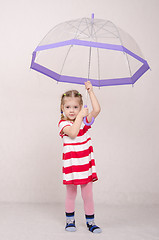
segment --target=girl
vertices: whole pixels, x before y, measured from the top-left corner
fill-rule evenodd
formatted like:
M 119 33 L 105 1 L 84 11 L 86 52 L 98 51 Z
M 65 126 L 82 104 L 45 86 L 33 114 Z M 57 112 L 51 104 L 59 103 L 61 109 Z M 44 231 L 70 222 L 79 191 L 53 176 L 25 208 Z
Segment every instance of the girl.
M 76 231 L 75 220 L 74 216 L 75 214 L 75 200 L 77 193 L 77 185 L 81 185 L 81 194 L 83 199 L 86 221 L 87 226 L 89 231 L 93 233 L 100 233 L 101 231 L 100 227 L 96 226 L 94 222 L 94 206 L 92 186 L 92 182 L 97 181 L 98 179 L 96 171 L 95 162 L 93 154 L 93 149 L 90 136 L 89 137 L 88 129 L 92 127 L 86 126 L 83 122 L 83 118 L 87 116 L 87 122 L 91 122 L 92 117 L 96 118 L 100 111 L 100 106 L 96 97 L 93 91 L 92 85 L 89 80 L 85 83 L 85 87 L 89 94 L 92 106 L 92 111 L 88 114 L 88 108 L 82 108 L 83 104 L 82 97 L 80 93 L 75 90 L 69 91 L 63 94 L 61 98 L 61 120 L 59 123 L 59 129 L 60 135 L 63 140 L 63 182 L 66 186 L 66 199 L 65 203 L 66 221 L 66 225 L 65 230 L 72 232 Z

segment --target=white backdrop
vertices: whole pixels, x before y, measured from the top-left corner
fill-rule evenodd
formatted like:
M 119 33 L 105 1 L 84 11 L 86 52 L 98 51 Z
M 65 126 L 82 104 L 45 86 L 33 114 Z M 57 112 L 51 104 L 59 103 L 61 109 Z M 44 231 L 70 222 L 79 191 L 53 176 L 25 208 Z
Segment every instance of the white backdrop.
M 107 87 L 94 90 L 99 99 L 102 110 L 91 130 L 99 179 L 94 185 L 94 198 L 97 203 L 118 204 L 159 204 L 159 152 L 158 148 L 159 136 L 159 110 L 158 106 L 159 98 L 158 92 L 159 84 L 158 62 L 159 54 L 158 46 L 159 38 L 159 30 L 158 26 L 159 20 L 159 2 L 155 0 L 49 0 L 42 1 L 34 0 L 22 1 L 18 0 L 1 2 L 0 15 L 0 31 L 1 35 L 0 74 L 0 201 L 5 202 L 64 202 L 65 188 L 62 184 L 61 160 L 62 142 L 58 135 L 57 125 L 60 117 L 59 107 L 61 94 L 68 89 L 78 89 L 82 94 L 86 93 L 83 86 L 64 84 L 56 82 L 29 69 L 32 53 L 41 40 L 52 27 L 64 21 L 84 17 L 90 17 L 93 12 L 96 18 L 107 19 L 113 22 L 131 35 L 139 45 L 152 70 L 143 75 L 134 87 L 128 86 Z

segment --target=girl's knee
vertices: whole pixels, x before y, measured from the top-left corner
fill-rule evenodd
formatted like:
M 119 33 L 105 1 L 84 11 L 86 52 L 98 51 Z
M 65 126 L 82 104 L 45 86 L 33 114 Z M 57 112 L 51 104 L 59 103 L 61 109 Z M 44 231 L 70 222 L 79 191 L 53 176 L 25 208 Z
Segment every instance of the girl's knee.
M 77 186 L 73 185 L 66 185 L 67 195 L 68 198 L 73 199 L 71 198 L 76 198 L 77 192 Z
M 84 201 L 87 200 L 88 200 L 88 201 L 93 199 L 93 198 L 92 183 L 89 183 L 85 185 L 81 185 L 81 194 Z

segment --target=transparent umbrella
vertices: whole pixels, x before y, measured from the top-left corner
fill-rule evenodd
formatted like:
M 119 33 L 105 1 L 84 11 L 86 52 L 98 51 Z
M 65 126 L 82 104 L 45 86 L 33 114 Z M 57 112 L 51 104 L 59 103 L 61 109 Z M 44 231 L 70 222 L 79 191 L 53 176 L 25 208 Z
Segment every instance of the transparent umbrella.
M 56 26 L 48 32 L 34 51 L 32 57 L 31 68 L 50 77 L 58 82 L 66 82 L 80 84 L 84 84 L 87 80 L 91 81 L 92 85 L 98 87 L 116 85 L 133 84 L 150 68 L 147 62 L 144 58 L 139 47 L 133 38 L 127 33 L 110 21 L 101 19 L 95 19 L 93 13 L 91 18 L 84 18 L 67 21 Z
M 44 37 L 33 53 L 32 59 L 31 68 L 44 74 L 60 82 L 66 82 L 82 84 L 89 79 L 94 86 L 106 86 L 110 85 L 133 84 L 150 68 L 146 60 L 144 59 L 140 49 L 134 39 L 129 34 L 122 30 L 110 21 L 99 19 L 94 19 L 94 15 L 92 13 L 92 18 L 85 18 L 67 21 L 56 26 Z

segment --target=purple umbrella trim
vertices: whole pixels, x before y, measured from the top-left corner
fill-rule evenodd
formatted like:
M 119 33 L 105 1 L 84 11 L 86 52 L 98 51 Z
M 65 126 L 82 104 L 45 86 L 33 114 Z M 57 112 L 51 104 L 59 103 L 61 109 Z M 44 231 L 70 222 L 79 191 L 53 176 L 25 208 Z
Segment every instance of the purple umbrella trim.
M 130 55 L 142 63 L 144 64 L 136 71 L 132 77 L 123 78 L 107 79 L 102 79 L 98 80 L 94 79 L 89 79 L 93 86 L 101 87 L 102 86 L 122 85 L 127 84 L 133 84 L 150 68 L 146 60 L 145 60 L 129 50 L 123 46 L 119 45 L 110 44 L 94 42 L 90 41 L 91 42 L 75 39 L 71 39 L 73 40 L 69 40 L 61 42 L 46 45 L 40 46 L 37 47 L 33 53 L 31 65 L 31 68 L 46 75 L 47 76 L 52 78 L 60 82 L 66 82 L 78 84 L 83 84 L 88 80 L 87 78 L 82 78 L 78 77 L 68 76 L 61 75 L 35 62 L 36 54 L 37 51 L 41 51 L 64 46 L 69 45 L 78 45 L 91 47 L 100 48 L 124 52 Z

